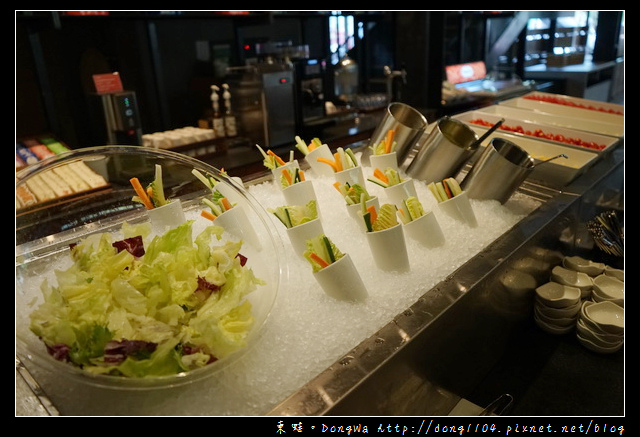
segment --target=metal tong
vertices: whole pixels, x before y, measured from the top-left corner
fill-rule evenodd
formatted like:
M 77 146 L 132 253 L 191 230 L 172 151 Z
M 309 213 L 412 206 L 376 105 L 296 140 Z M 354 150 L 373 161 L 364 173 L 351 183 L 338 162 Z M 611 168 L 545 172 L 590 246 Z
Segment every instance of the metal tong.
M 471 150 L 478 146 L 497 129 L 498 129 L 498 127 L 504 123 L 505 119 L 503 118 L 502 118 L 492 126 L 477 140 L 473 143 L 472 144 L 469 148 Z

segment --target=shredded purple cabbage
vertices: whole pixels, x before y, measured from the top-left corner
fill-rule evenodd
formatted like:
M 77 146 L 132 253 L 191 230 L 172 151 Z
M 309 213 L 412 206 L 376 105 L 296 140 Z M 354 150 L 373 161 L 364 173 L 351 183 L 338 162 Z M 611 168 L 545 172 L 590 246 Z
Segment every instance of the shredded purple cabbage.
M 115 340 L 107 343 L 105 347 L 104 361 L 110 363 L 118 363 L 123 361 L 128 357 L 145 358 L 155 351 L 157 344 L 153 342 L 149 342 L 141 340 L 129 340 L 115 341 Z
M 143 256 L 145 253 L 143 241 L 142 236 L 136 236 L 114 242 L 111 246 L 115 247 L 120 253 L 122 250 L 126 250 L 134 256 L 139 257 Z

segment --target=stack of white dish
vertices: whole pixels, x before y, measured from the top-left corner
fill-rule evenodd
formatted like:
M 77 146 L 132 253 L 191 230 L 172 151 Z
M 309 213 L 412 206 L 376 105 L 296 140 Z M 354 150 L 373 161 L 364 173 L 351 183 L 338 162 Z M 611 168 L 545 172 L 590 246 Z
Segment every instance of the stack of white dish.
M 600 302 L 609 301 L 618 305 L 624 309 L 624 282 L 613 276 L 603 274 L 596 277 L 593 281 L 594 285 L 592 291 L 591 300 L 595 302 Z
M 602 353 L 612 353 L 617 351 L 622 347 L 624 339 L 624 308 L 609 301 L 595 302 L 587 301 L 583 301 L 576 326 L 576 335 L 579 342 L 587 348 L 595 352 Z
M 536 288 L 535 292 L 534 311 L 534 319 L 537 325 L 546 332 L 553 334 L 564 334 L 570 332 L 575 328 L 581 306 L 581 297 L 582 293 L 579 288 L 551 281 Z
M 560 266 L 556 266 L 552 269 L 551 276 L 551 281 L 577 288 L 581 291 L 581 298 L 588 299 L 591 294 L 593 286 L 593 278 L 586 273 L 567 268 Z
M 595 277 L 603 273 L 606 267 L 605 263 L 596 262 L 592 261 L 579 256 L 568 256 L 563 258 L 562 264 L 565 268 L 579 272 L 584 273 L 591 277 Z
M 614 277 L 619 280 L 624 282 L 624 270 L 620 269 L 617 269 L 610 266 L 605 266 L 604 273 L 605 275 Z

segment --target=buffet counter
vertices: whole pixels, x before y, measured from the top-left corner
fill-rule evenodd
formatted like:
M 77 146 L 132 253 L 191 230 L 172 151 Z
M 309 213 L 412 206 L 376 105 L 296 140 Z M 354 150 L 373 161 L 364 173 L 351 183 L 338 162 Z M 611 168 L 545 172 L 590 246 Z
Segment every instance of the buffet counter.
M 514 394 L 516 407 L 520 399 L 513 393 L 536 389 L 535 377 L 522 371 L 538 372 L 552 360 L 547 351 L 558 347 L 558 339 L 544 332 L 539 342 L 522 343 L 532 338 L 531 332 L 541 332 L 532 322 L 532 293 L 521 290 L 518 280 L 527 281 L 533 274 L 538 283 L 544 282 L 561 256 L 575 254 L 603 259 L 585 230 L 585 222 L 604 209 L 623 209 L 624 150 L 623 145 L 604 158 L 589 171 L 563 190 L 555 191 L 525 183 L 528 194 L 544 201 L 543 205 L 448 277 L 372 336 L 271 411 L 271 415 L 448 415 L 467 398 L 484 408 L 505 393 Z M 541 403 L 517 410 L 520 415 L 623 415 L 624 371 L 623 353 L 604 359 L 577 345 L 575 338 L 563 339 L 572 345 L 571 361 L 560 363 L 567 368 L 547 370 L 549 377 L 542 386 L 549 390 L 534 395 Z M 594 367 L 606 377 L 603 385 L 595 385 L 578 369 Z M 540 361 L 515 363 L 507 356 L 514 350 L 527 350 L 526 357 L 537 357 Z M 505 373 L 493 376 L 494 387 L 484 379 L 498 369 Z M 575 391 L 585 392 L 586 398 L 574 399 Z M 518 376 L 507 384 L 510 371 Z M 620 266 L 621 260 L 612 260 L 605 256 L 606 260 Z M 510 363 L 511 369 L 500 368 L 506 362 Z
M 445 233 L 482 236 L 479 245 L 461 245 L 451 264 L 438 267 L 444 272 L 411 271 L 409 297 L 398 296 L 397 302 L 386 301 L 394 313 L 388 318 L 374 293 L 393 296 L 393 289 L 371 291 L 372 301 L 366 308 L 375 310 L 372 317 L 314 295 L 306 296 L 306 269 L 297 270 L 301 260 L 283 254 L 291 269 L 286 288 L 281 293 L 262 343 L 254 346 L 236 368 L 209 379 L 203 384 L 147 392 L 110 390 L 67 383 L 17 360 L 16 387 L 16 415 L 265 415 L 269 416 L 364 415 L 442 416 L 458 414 L 461 404 L 478 405 L 478 412 L 505 393 L 514 395 L 512 411 L 520 415 L 538 415 L 545 405 L 552 415 L 619 415 L 624 410 L 624 349 L 608 356 L 591 352 L 577 343 L 574 334 L 557 336 L 539 331 L 532 320 L 535 287 L 548 281 L 551 269 L 561 263 L 564 256 L 579 255 L 623 270 L 624 258 L 608 255 L 597 248 L 585 224 L 602 211 L 615 210 L 624 215 L 624 140 L 622 136 L 588 162 L 589 166 L 560 188 L 531 178 L 519 187 L 513 209 L 505 212 L 505 229 L 494 236 L 481 227 L 470 230 L 451 223 L 441 223 Z M 538 357 L 536 371 L 558 364 L 548 350 L 560 348 L 559 341 L 570 349 L 568 366 L 598 367 L 610 385 L 584 387 L 590 381 L 579 371 L 557 373 L 563 383 L 532 387 L 535 378 L 518 376 L 512 360 L 514 351 Z M 248 193 L 268 208 L 273 191 L 270 171 L 243 178 Z M 335 310 L 331 317 L 345 315 L 336 326 L 326 327 L 314 311 L 315 302 Z M 485 223 L 499 216 L 499 204 L 477 203 L 480 223 Z M 584 402 L 574 402 L 570 411 L 556 405 L 568 396 L 566 387 L 580 388 Z M 320 205 L 336 193 L 321 177 L 315 183 Z M 328 345 L 313 356 L 305 356 L 300 352 L 306 343 L 318 341 Z M 365 142 L 348 145 L 368 164 L 370 158 Z M 384 321 L 373 332 L 356 324 L 376 317 Z M 324 209 L 325 229 L 331 233 L 337 223 L 329 222 L 338 211 Z M 341 338 L 340 330 L 365 336 L 354 345 Z M 378 272 L 360 270 L 367 282 L 376 280 Z M 395 283 L 393 274 L 379 282 L 380 288 Z M 543 398 L 558 402 L 531 400 L 531 393 L 538 391 Z M 297 303 L 308 314 L 291 311 Z M 520 343 L 533 339 L 530 350 Z M 346 246 L 356 255 L 360 248 Z M 426 202 L 426 189 L 418 192 Z M 272 332 L 283 326 L 289 330 Z M 470 163 L 461 172 L 468 172 Z

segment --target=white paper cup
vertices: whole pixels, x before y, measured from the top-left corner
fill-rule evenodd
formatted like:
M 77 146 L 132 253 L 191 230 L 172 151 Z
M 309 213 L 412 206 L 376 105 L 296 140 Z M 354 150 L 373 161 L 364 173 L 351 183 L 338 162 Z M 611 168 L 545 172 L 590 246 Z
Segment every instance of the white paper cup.
M 402 207 L 405 199 L 412 196 L 417 198 L 417 193 L 415 187 L 413 179 L 406 179 L 398 184 L 394 185 L 384 188 L 384 192 L 390 202 L 397 206 L 398 208 Z
M 406 224 L 403 224 L 403 229 L 406 236 L 429 248 L 433 248 L 443 245 L 445 242 L 445 238 L 435 215 L 431 210 L 420 217 Z
M 347 210 L 349 214 L 358 224 L 360 228 L 363 232 L 366 232 L 366 226 L 363 218 L 361 214 L 362 206 L 359 202 L 358 204 L 346 205 Z M 376 207 L 376 212 L 380 208 L 379 201 L 377 196 L 372 196 L 369 200 L 365 202 L 366 208 L 372 205 Z
M 293 160 L 286 163 L 285 165 L 271 169 L 272 174 L 274 182 L 279 188 L 283 188 L 281 183 L 282 171 L 284 169 L 286 169 L 293 173 L 296 168 L 300 168 L 297 160 Z
M 366 232 L 367 240 L 377 267 L 385 271 L 390 271 L 405 272 L 410 270 L 410 267 L 406 243 L 402 226 L 399 224 L 390 228 L 384 230 L 371 232 Z
M 317 218 L 305 223 L 286 229 L 287 234 L 293 247 L 295 253 L 301 257 L 302 257 L 306 249 L 306 240 L 325 234 L 321 220 Z
M 152 225 L 157 232 L 164 232 L 169 229 L 172 229 L 180 225 L 186 221 L 185 215 L 182 206 L 181 201 L 176 199 L 171 201 L 165 205 L 153 209 L 147 210 L 148 215 Z
M 384 172 L 387 168 L 391 168 L 398 171 L 398 165 L 397 156 L 396 152 L 392 152 L 387 154 L 373 155 L 375 154 L 370 155 L 370 164 L 373 169 L 377 168 Z
M 368 296 L 368 292 L 349 254 L 344 254 L 344 256 L 323 269 L 313 273 L 314 276 L 321 287 L 326 294 L 338 300 L 355 301 L 364 301 Z
M 448 200 L 438 203 L 439 208 L 445 213 L 451 217 L 467 224 L 472 227 L 477 227 L 478 223 L 468 197 L 465 191 Z
M 243 198 L 238 192 L 231 184 L 231 183 L 225 180 L 221 180 L 216 184 L 215 189 L 217 190 L 233 204 L 243 200 Z M 241 178 L 237 177 L 231 177 L 231 179 L 241 187 L 244 187 L 243 182 Z
M 327 144 L 323 144 L 314 149 L 305 157 L 306 161 L 316 176 L 326 176 L 330 177 L 334 172 L 333 168 L 329 165 L 325 163 L 319 162 L 317 160 L 318 157 L 322 157 L 332 161 L 334 160 L 334 156 L 332 154 L 328 145 Z
M 351 185 L 358 184 L 365 188 L 365 179 L 361 165 L 349 169 L 343 170 L 339 172 L 334 172 L 335 180 L 341 184 L 349 183 Z
M 239 239 L 254 246 L 257 250 L 261 249 L 260 241 L 242 205 L 237 205 L 232 208 L 224 212 L 216 218 L 213 222 L 216 226 L 221 226 L 225 231 Z
M 283 188 L 282 192 L 288 205 L 305 205 L 312 200 L 317 200 L 312 181 L 310 180 L 306 180 L 295 183 L 288 187 Z

